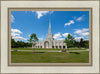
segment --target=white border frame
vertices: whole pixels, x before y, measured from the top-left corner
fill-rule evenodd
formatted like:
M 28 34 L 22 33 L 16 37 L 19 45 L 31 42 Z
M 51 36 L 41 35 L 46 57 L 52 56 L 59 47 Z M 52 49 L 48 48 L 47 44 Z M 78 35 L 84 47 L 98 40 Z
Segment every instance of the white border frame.
M 1 73 L 99 73 L 99 51 L 98 53 L 99 49 L 99 1 L 1 1 Z M 93 66 L 88 67 L 90 66 L 85 67 L 81 66 L 77 67 L 76 65 L 76 67 L 70 66 L 71 67 L 67 66 L 44 66 L 46 67 L 40 66 L 37 67 L 33 66 L 23 66 L 25 67 L 17 66 L 18 67 L 14 66 L 12 67 L 8 66 L 8 56 L 7 58 L 8 52 L 7 53 L 8 47 L 8 39 L 7 41 L 8 37 L 7 34 L 8 25 L 7 14 L 8 16 L 7 9 L 7 8 L 11 8 L 12 7 L 24 7 L 28 8 L 29 7 L 33 7 L 37 8 L 39 7 L 43 8 L 50 7 L 48 8 L 53 7 L 58 8 L 62 7 L 67 8 L 65 7 L 70 8 L 72 8 L 77 7 L 75 8 L 81 7 L 88 8 L 86 7 L 91 8 L 92 8 L 93 12 L 92 10 L 93 16 L 93 23 L 92 27 L 93 31 L 92 33 L 93 41 L 92 54 L 93 52 Z

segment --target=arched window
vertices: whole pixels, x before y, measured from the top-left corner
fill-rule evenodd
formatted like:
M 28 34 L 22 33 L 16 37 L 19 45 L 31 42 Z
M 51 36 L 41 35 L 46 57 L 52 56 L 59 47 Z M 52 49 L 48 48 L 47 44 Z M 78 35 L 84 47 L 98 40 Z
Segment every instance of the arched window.
M 55 47 L 58 48 L 58 46 Z
M 49 42 L 47 41 L 45 41 L 44 46 L 44 48 L 49 48 Z
M 65 46 L 62 47 L 65 48 Z
M 54 48 L 54 46 L 51 47 Z
M 58 47 L 61 48 L 61 46 Z

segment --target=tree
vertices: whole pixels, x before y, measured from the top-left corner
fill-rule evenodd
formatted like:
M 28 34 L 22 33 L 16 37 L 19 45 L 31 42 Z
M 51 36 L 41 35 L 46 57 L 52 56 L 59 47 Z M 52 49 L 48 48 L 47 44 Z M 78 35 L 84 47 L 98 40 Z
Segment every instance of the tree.
M 68 33 L 67 39 L 66 37 L 64 42 L 66 43 L 66 44 L 68 48 L 70 47 L 74 47 L 74 43 L 75 41 L 73 37 L 69 34 Z
M 80 47 L 84 47 L 84 41 L 82 37 L 80 40 Z
M 31 44 L 32 42 L 32 49 L 35 45 L 35 42 L 39 41 L 38 40 L 38 39 L 35 33 L 33 33 L 30 35 L 30 39 L 28 40 Z
M 84 42 L 84 46 L 85 48 L 89 48 L 89 40 L 85 40 Z
M 17 46 L 17 44 L 14 39 L 11 38 L 11 48 L 16 48 Z
M 74 47 L 78 47 L 79 49 L 80 45 L 80 42 L 75 40 Z

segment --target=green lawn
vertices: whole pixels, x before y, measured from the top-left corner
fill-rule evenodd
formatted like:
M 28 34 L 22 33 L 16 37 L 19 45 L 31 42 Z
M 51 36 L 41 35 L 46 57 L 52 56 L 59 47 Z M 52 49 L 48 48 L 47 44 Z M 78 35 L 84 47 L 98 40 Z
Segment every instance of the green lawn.
M 36 49 L 33 49 L 31 48 L 29 49 L 29 48 L 21 48 L 17 50 L 33 50 L 32 52 L 24 52 L 24 51 L 18 51 L 18 52 L 13 51 L 11 52 L 11 61 L 12 63 L 88 63 L 89 62 L 89 51 L 82 51 L 82 52 L 77 52 L 75 51 L 75 52 L 70 52 L 70 54 L 67 53 L 67 52 L 42 52 L 47 49 L 41 49 L 41 50 L 40 49 L 37 49 L 39 51 L 40 50 L 41 52 L 33 52 L 34 50 L 36 50 Z M 50 50 L 54 50 L 54 49 L 48 49 L 48 51 Z M 58 49 L 58 50 L 61 50 L 61 49 Z M 78 50 L 77 51 L 78 51 Z
M 17 49 L 15 50 L 61 50 L 63 49 L 58 49 L 46 48 L 33 48 L 29 47 L 31 48 L 12 48 L 11 50 Z M 68 50 L 86 50 L 86 48 L 67 48 L 69 49 L 65 49 Z

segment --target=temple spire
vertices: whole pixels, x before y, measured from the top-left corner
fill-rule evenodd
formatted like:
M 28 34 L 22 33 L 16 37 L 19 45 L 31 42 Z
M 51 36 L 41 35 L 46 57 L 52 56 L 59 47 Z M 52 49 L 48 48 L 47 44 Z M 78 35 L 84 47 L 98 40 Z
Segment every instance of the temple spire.
M 49 34 L 51 34 L 51 19 L 49 19 Z

